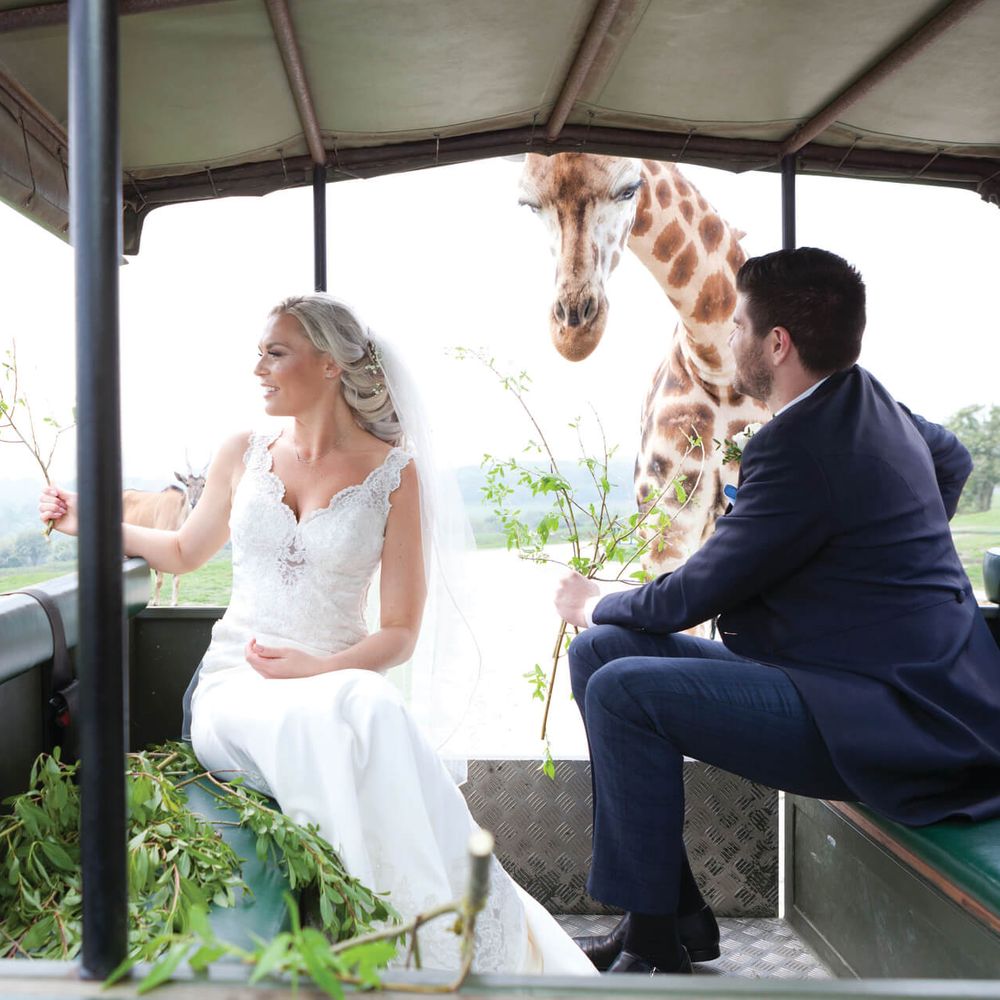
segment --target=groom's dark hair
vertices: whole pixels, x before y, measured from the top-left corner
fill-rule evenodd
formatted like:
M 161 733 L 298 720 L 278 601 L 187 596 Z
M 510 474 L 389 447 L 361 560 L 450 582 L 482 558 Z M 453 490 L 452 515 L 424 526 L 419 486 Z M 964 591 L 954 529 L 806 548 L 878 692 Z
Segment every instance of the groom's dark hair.
M 804 247 L 791 250 L 783 250 L 748 259 L 737 273 L 736 288 L 746 296 L 746 312 L 752 329 L 760 338 L 777 326 L 787 329 L 804 366 L 813 374 L 824 375 L 849 368 L 858 358 L 866 322 L 865 285 L 858 271 L 840 256 L 818 248 Z

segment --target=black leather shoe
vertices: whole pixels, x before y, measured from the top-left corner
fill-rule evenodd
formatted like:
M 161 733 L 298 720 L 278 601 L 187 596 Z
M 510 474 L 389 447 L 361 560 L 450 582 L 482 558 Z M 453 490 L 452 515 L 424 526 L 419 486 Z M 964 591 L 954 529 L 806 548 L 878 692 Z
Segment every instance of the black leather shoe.
M 666 969 L 656 966 L 647 960 L 623 949 L 607 971 L 610 974 L 622 973 L 651 975 L 670 974 L 692 974 L 692 965 L 686 950 L 682 948 L 682 960 L 676 968 Z
M 678 917 L 678 929 L 680 938 L 688 953 L 691 962 L 695 963 L 712 961 L 720 957 L 720 934 L 718 925 L 710 906 L 706 903 L 701 909 L 692 914 Z M 622 950 L 628 927 L 629 918 L 627 913 L 610 933 L 604 935 L 575 937 L 575 942 L 599 971 L 607 971 Z
M 711 961 L 720 957 L 720 934 L 718 925 L 710 906 L 706 903 L 701 909 L 692 914 L 678 917 L 678 928 L 679 936 L 689 955 L 691 962 L 695 963 Z
M 610 933 L 604 935 L 575 937 L 574 941 L 600 972 L 607 971 L 621 952 L 628 927 L 628 915 L 626 914 Z

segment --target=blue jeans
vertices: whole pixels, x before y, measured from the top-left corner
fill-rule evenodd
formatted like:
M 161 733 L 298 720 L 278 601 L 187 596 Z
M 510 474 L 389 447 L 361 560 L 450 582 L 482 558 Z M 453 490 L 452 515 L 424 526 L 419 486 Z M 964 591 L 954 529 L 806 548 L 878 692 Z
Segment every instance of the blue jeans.
M 594 786 L 594 846 L 588 889 L 594 898 L 627 910 L 652 914 L 675 913 L 684 851 L 682 836 L 684 809 L 682 758 L 686 755 L 769 786 L 809 796 L 845 800 L 857 798 L 839 776 L 812 717 L 791 681 L 779 668 L 759 664 L 729 651 L 722 643 L 683 635 L 656 635 L 603 624 L 583 631 L 571 644 L 569 656 L 573 694 L 582 713 L 589 742 Z

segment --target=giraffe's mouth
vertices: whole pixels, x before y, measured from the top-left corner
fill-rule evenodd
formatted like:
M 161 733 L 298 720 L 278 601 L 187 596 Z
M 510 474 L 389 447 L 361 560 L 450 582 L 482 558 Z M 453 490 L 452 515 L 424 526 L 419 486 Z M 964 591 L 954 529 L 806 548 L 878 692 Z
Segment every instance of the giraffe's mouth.
M 584 360 L 594 351 L 600 341 L 605 329 L 607 317 L 607 300 L 602 295 L 598 301 L 597 310 L 584 322 L 571 323 L 562 320 L 554 310 L 550 316 L 550 335 L 554 346 L 561 356 L 570 361 L 577 362 Z M 565 318 L 578 320 L 578 316 L 572 315 Z

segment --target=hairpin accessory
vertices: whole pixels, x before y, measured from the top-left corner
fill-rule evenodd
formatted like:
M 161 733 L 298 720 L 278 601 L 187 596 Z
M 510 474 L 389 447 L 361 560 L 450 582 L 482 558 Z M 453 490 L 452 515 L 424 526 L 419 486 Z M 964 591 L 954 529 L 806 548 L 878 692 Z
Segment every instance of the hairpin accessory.
M 370 395 L 375 396 L 381 394 L 384 390 L 384 371 L 382 363 L 382 352 L 370 338 L 366 343 L 366 350 L 369 361 L 365 364 L 364 369 L 373 380 L 374 384 Z

